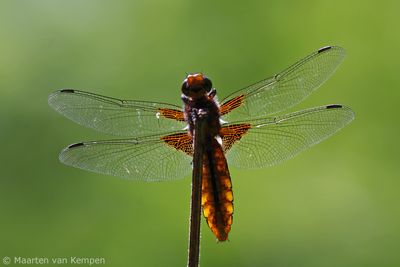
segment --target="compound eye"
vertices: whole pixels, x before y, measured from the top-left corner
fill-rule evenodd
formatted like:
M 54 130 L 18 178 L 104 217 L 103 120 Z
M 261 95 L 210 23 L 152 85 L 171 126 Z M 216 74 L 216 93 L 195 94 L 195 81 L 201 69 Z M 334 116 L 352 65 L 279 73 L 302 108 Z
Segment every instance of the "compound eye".
M 211 91 L 212 87 L 212 83 L 211 80 L 206 77 L 205 76 L 203 81 L 204 83 L 204 88 L 205 88 L 207 92 Z
M 189 87 L 186 78 L 182 84 L 181 90 L 183 94 L 184 93 L 186 96 L 189 92 L 189 88 L 187 87 Z

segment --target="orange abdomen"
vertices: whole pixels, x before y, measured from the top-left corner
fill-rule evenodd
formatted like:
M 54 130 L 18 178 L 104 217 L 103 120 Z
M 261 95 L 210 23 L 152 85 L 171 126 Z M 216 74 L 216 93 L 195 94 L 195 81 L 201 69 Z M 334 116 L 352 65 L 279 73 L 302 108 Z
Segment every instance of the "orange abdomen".
M 219 241 L 223 241 L 227 240 L 229 231 L 230 231 L 233 218 L 233 197 L 232 186 L 228 167 L 226 159 L 221 146 L 213 137 L 209 148 L 206 148 L 204 156 L 203 165 L 202 188 L 202 201 L 203 213 L 208 225 Z

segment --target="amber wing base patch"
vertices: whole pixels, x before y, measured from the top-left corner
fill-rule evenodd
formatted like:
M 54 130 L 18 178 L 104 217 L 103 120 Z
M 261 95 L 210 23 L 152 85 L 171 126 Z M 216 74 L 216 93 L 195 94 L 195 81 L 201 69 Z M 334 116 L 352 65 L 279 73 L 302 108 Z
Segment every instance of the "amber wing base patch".
M 223 149 L 225 153 L 232 147 L 234 143 L 241 139 L 247 132 L 251 127 L 251 125 L 247 123 L 242 123 L 244 124 L 235 124 L 222 127 L 220 131 L 220 135 L 222 139 L 223 145 Z
M 231 99 L 224 103 L 220 106 L 220 112 L 221 116 L 222 116 L 228 113 L 242 105 L 244 101 L 244 95 L 240 95 Z
M 161 138 L 165 143 L 174 148 L 177 150 L 180 150 L 190 156 L 193 156 L 193 141 L 191 136 L 187 133 L 176 133 L 178 134 L 174 134 L 161 137 Z
M 184 114 L 182 111 L 173 109 L 165 108 L 160 108 L 158 109 L 161 115 L 166 118 L 175 120 L 180 121 L 184 121 Z

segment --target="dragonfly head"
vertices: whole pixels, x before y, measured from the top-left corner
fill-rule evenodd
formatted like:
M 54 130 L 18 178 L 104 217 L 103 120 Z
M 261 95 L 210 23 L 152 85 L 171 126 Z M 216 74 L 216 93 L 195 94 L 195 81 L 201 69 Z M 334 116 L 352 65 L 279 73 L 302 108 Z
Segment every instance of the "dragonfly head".
M 210 92 L 212 88 L 212 84 L 211 80 L 207 78 L 207 77 L 200 73 L 195 73 L 197 74 L 189 74 L 183 82 L 182 87 L 182 92 L 185 96 L 193 98 L 198 98 L 203 96 Z

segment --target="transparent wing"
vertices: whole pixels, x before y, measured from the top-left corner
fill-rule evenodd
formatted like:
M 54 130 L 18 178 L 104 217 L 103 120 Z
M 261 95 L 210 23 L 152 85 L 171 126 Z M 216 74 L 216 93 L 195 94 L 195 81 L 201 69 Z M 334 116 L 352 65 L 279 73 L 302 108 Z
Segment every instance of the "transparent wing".
M 276 164 L 293 157 L 302 151 L 320 142 L 335 133 L 349 123 L 354 119 L 354 113 L 350 108 L 339 105 L 329 105 L 305 110 L 273 118 L 262 118 L 250 121 L 237 122 L 223 126 L 223 127 L 240 128 L 245 128 L 244 134 L 235 140 L 233 145 L 229 143 L 232 138 L 224 137 L 229 142 L 223 145 L 227 148 L 226 154 L 228 163 L 239 168 L 259 168 Z
M 60 153 L 59 158 L 61 162 L 67 165 L 94 172 L 109 175 L 135 180 L 149 181 L 164 181 L 182 178 L 190 173 L 192 157 L 184 152 L 183 143 L 188 147 L 192 145 L 191 139 L 186 132 L 182 131 L 174 134 L 165 136 L 159 135 L 130 139 L 124 139 L 104 141 L 95 141 L 79 143 L 71 145 L 66 148 Z M 171 137 L 175 137 L 181 145 L 181 150 L 175 149 L 174 146 L 168 144 L 165 139 L 171 143 Z
M 183 129 L 185 125 L 183 114 L 180 107 L 168 104 L 141 101 L 121 100 L 81 91 L 70 89 L 65 89 L 57 91 L 50 95 L 48 101 L 50 106 L 63 115 L 75 122 L 86 127 L 92 128 L 104 133 L 120 136 L 136 136 L 160 133 L 168 131 L 178 131 Z
M 248 87 L 240 90 L 230 95 L 221 101 L 221 113 L 223 116 L 223 120 L 230 122 L 237 120 L 247 119 L 251 119 L 268 115 L 284 110 L 300 102 L 304 99 L 316 89 L 331 76 L 345 57 L 345 49 L 335 46 L 330 46 L 322 48 L 301 60 L 273 77 L 263 80 Z

